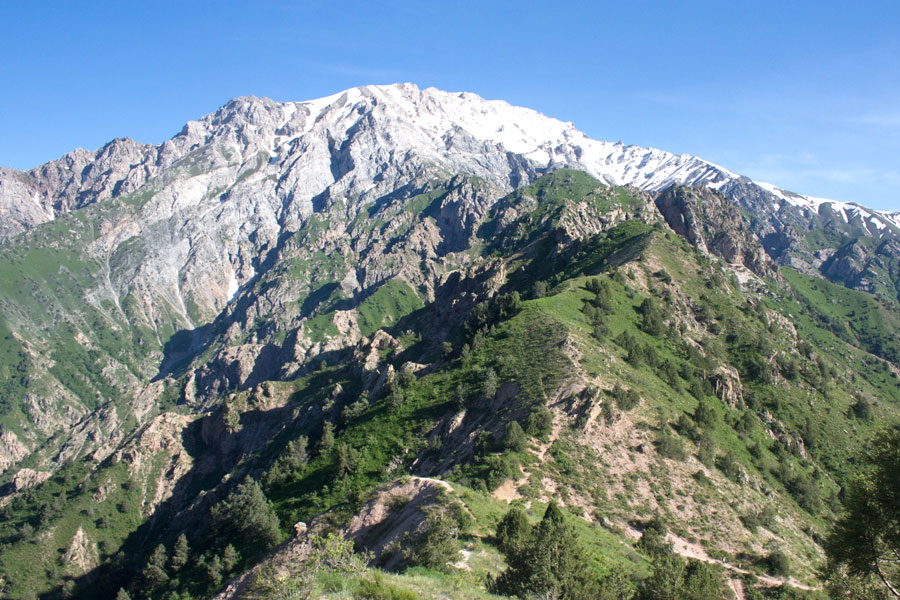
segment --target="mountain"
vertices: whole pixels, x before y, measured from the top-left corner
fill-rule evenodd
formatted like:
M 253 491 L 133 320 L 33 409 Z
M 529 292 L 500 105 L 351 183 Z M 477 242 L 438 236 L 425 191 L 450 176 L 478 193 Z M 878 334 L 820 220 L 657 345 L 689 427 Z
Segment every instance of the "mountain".
M 617 564 L 640 580 L 648 564 L 629 542 L 658 514 L 681 555 L 726 560 L 732 580 L 745 562 L 765 571 L 776 543 L 793 566 L 794 585 L 815 587 L 824 527 L 839 508 L 839 488 L 852 474 L 854 452 L 877 423 L 897 416 L 900 351 L 900 216 L 855 205 L 809 198 L 754 181 L 692 156 L 591 140 L 571 125 L 502 102 L 405 85 L 360 87 L 311 102 L 283 103 L 252 97 L 235 99 L 157 147 L 118 139 L 93 153 L 79 150 L 30 171 L 0 170 L 0 401 L 0 465 L 4 492 L 1 568 L 13 598 L 34 590 L 84 594 L 188 592 L 203 597 L 224 584 L 203 570 L 229 546 L 239 554 L 228 571 L 248 569 L 298 520 L 341 526 L 393 568 L 409 561 L 394 548 L 438 505 L 460 502 L 476 521 L 468 526 L 476 552 L 502 563 L 488 538 L 504 502 L 523 497 L 534 510 L 556 496 L 577 516 L 582 537 L 603 555 L 598 570 Z M 171 565 L 157 565 L 169 582 L 150 580 L 144 568 L 159 542 L 170 548 L 182 531 L 202 562 L 179 576 Z M 231 535 L 225 517 L 250 500 L 277 523 L 270 537 Z M 392 505 L 389 496 L 407 497 L 409 508 Z

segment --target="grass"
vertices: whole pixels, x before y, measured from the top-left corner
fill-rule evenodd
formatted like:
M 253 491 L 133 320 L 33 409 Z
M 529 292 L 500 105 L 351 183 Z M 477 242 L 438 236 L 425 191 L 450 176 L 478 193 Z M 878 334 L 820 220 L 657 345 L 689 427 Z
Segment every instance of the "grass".
M 389 327 L 396 323 L 403 317 L 423 307 L 423 302 L 407 283 L 399 279 L 392 279 L 378 287 L 369 297 L 362 301 L 356 309 L 359 315 L 359 327 L 361 335 L 367 336 L 384 327 Z

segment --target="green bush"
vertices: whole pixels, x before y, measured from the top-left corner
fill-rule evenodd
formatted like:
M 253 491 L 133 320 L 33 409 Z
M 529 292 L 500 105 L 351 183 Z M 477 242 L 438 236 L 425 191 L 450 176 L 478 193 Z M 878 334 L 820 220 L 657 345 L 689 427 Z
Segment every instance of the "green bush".
M 716 466 L 724 475 L 736 483 L 743 483 L 743 470 L 730 452 L 726 452 L 720 455 L 715 459 Z
M 502 443 L 503 449 L 516 452 L 524 452 L 528 447 L 528 437 L 517 421 L 513 420 L 506 425 L 502 439 Z
M 624 389 L 617 383 L 611 391 L 610 394 L 615 400 L 617 407 L 624 412 L 628 412 L 637 406 L 640 401 L 640 395 L 633 389 Z
M 775 576 L 787 578 L 790 574 L 790 562 L 787 556 L 782 551 L 774 551 L 767 556 L 763 562 L 768 573 L 769 573 Z
M 381 574 L 376 572 L 372 579 L 363 579 L 356 597 L 362 600 L 417 600 L 417 596 L 412 591 L 395 586 L 385 581 Z
M 544 406 L 540 406 L 533 409 L 529 415 L 527 430 L 528 434 L 538 437 L 544 437 L 548 435 L 552 432 L 553 422 L 553 416 L 549 409 Z
M 456 521 L 444 508 L 440 507 L 431 511 L 416 532 L 417 539 L 411 539 L 415 536 L 407 536 L 406 557 L 411 564 L 445 570 L 448 562 L 456 559 L 459 551 L 458 534 L 458 525 Z
M 659 433 L 656 442 L 656 447 L 658 452 L 662 457 L 674 460 L 684 460 L 685 454 L 682 441 L 665 430 Z

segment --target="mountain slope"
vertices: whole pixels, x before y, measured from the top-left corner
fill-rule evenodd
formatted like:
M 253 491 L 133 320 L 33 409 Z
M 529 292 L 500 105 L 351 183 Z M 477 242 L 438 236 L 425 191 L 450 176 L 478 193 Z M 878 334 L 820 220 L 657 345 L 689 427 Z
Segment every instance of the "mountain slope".
M 170 585 L 203 597 L 219 588 L 203 568 L 229 544 L 242 556 L 235 569 L 252 566 L 265 550 L 217 521 L 245 476 L 257 480 L 285 532 L 300 518 L 344 526 L 384 486 L 407 472 L 455 485 L 469 510 L 497 516 L 504 500 L 520 496 L 538 505 L 557 492 L 578 517 L 602 570 L 616 563 L 640 579 L 649 567 L 628 542 L 657 511 L 668 522 L 680 551 L 752 563 L 763 569 L 773 539 L 783 543 L 797 577 L 814 586 L 821 534 L 836 505 L 838 487 L 852 472 L 852 451 L 879 420 L 897 415 L 897 233 L 886 216 L 859 208 L 816 203 L 753 182 L 696 158 L 589 140 L 570 125 L 500 102 L 402 85 L 360 88 L 306 104 L 239 98 L 156 148 L 119 140 L 94 154 L 78 152 L 29 173 L 2 172 L 0 185 L 6 239 L 0 247 L 0 275 L 11 284 L 0 290 L 0 422 L 5 514 L 0 562 L 15 594 L 74 585 L 87 595 L 149 586 L 140 572 L 154 547 L 186 531 L 201 564 Z M 490 557 L 491 516 L 472 532 Z M 726 525 L 711 524 L 703 506 L 713 506 Z

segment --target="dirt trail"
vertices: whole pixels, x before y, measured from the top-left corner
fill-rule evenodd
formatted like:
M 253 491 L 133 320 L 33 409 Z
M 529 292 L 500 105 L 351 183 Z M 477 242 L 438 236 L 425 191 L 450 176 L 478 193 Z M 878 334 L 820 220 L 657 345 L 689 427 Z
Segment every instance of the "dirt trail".
M 729 589 L 731 589 L 735 596 L 736 600 L 745 600 L 745 595 L 743 581 L 739 579 L 735 578 L 731 578 L 728 582 Z
M 786 579 L 754 574 L 747 570 L 724 561 L 711 558 L 699 544 L 691 543 L 676 535 L 669 533 L 666 539 L 673 543 L 673 550 L 684 557 L 691 558 L 705 562 L 717 564 L 733 573 L 754 575 L 757 580 L 769 587 L 775 587 L 785 584 L 806 591 L 821 590 L 821 587 L 814 587 L 805 585 L 791 578 Z M 743 599 L 743 587 L 741 583 L 741 595 L 738 595 L 739 600 Z M 733 578 L 729 584 L 734 589 L 733 581 L 739 581 Z
M 495 499 L 502 500 L 509 503 L 522 497 L 517 490 L 521 487 L 527 484 L 532 474 L 520 466 L 523 476 L 517 480 L 509 479 L 505 480 L 492 494 Z M 531 448 L 530 452 L 536 456 L 542 464 L 549 449 L 558 438 L 562 430 L 562 426 L 555 421 L 547 442 L 538 445 L 537 449 Z

